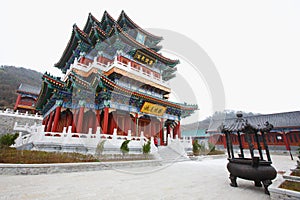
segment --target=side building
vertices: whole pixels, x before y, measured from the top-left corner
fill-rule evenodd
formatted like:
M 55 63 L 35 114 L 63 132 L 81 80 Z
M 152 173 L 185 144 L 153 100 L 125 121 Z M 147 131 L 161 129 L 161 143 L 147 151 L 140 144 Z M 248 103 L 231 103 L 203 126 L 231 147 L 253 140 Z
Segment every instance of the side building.
M 254 124 L 263 124 L 266 122 L 268 122 L 274 126 L 270 133 L 266 134 L 266 142 L 270 150 L 285 151 L 298 150 L 300 143 L 300 111 L 292 111 L 294 112 L 289 112 L 269 114 L 259 115 L 244 117 L 249 123 Z M 213 121 L 210 126 L 207 132 L 210 136 L 210 141 L 218 146 L 216 147 L 226 148 L 226 139 L 224 134 L 220 133 L 219 128 L 221 124 L 232 124 L 236 118 L 230 118 L 223 121 Z M 248 143 L 245 134 L 241 134 L 241 141 L 243 148 L 248 148 Z M 231 140 L 233 145 L 238 148 L 239 143 L 238 141 L 239 139 L 237 135 L 231 135 Z M 258 150 L 257 139 L 254 135 L 249 135 L 249 140 L 254 144 L 254 148 Z M 261 143 L 261 147 L 263 147 L 263 141 L 261 135 L 258 136 L 259 143 Z
M 189 116 L 198 109 L 197 105 L 191 105 L 184 103 L 170 102 L 169 97 L 171 90 L 168 80 L 175 78 L 176 66 L 180 61 L 168 58 L 159 53 L 162 47 L 158 44 L 163 38 L 152 34 L 141 28 L 128 17 L 123 10 L 116 21 L 105 11 L 101 20 L 98 20 L 90 13 L 86 23 L 82 30 L 75 24 L 72 31 L 71 37 L 60 60 L 54 65 L 65 74 L 64 78 L 56 77 L 47 73 L 42 76 L 43 81 L 41 91 L 37 100 L 36 109 L 43 114 L 44 132 L 62 132 L 64 127 L 76 137 L 76 133 L 96 133 L 98 126 L 102 134 L 112 134 L 117 129 L 117 135 L 127 135 L 130 130 L 132 136 L 138 136 L 142 134 L 148 138 L 156 136 L 162 146 L 167 142 L 167 135 L 181 138 L 180 125 L 181 119 Z
M 35 114 L 36 112 L 36 108 L 35 110 L 37 99 L 38 97 L 40 92 L 40 88 L 39 87 L 35 87 L 27 84 L 22 83 L 16 91 L 18 95 L 17 98 L 14 108 L 14 111 L 17 111 L 21 113 Z

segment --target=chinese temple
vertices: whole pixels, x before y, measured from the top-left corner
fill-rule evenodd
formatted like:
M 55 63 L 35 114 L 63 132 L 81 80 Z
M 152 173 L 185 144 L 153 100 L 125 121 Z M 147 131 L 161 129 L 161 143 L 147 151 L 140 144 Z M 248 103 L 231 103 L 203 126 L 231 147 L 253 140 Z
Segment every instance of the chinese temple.
M 288 112 L 269 114 L 249 116 L 244 118 L 248 122 L 254 124 L 259 127 L 263 126 L 265 122 L 271 123 L 274 127 L 265 137 L 265 141 L 268 146 L 269 150 L 289 151 L 293 150 L 295 151 L 299 148 L 300 140 L 300 111 L 295 111 L 291 112 Z M 221 131 L 217 129 L 221 124 L 225 124 L 225 125 L 234 123 L 237 120 L 234 118 L 229 118 L 222 121 L 217 120 L 212 122 L 208 131 L 207 131 L 210 135 L 210 141 L 218 146 L 222 147 L 227 148 L 225 134 L 221 133 Z M 243 148 L 249 148 L 249 145 L 245 136 L 245 134 L 241 134 L 240 139 L 237 134 L 230 135 L 233 147 L 237 148 L 240 146 L 239 139 Z M 263 139 L 261 133 L 256 137 L 253 135 L 249 135 L 249 140 L 254 143 L 253 148 L 257 150 L 260 148 L 263 148 Z
M 150 33 L 133 22 L 123 10 L 116 21 L 106 10 L 100 21 L 90 14 L 82 30 L 74 23 L 71 36 L 60 59 L 54 66 L 59 69 L 65 74 L 64 78 L 56 77 L 46 72 L 42 77 L 43 81 L 41 90 L 35 108 L 43 114 L 44 132 L 62 132 L 65 127 L 72 128 L 71 133 L 96 133 L 98 126 L 102 134 L 112 134 L 117 129 L 117 135 L 126 135 L 130 129 L 132 136 L 139 136 L 142 131 L 146 138 L 157 136 L 161 145 L 165 144 L 166 138 L 169 133 L 173 137 L 181 137 L 180 128 L 180 120 L 191 115 L 194 111 L 198 109 L 197 105 L 191 105 L 184 103 L 176 103 L 169 100 L 171 89 L 168 81 L 175 77 L 176 67 L 179 61 L 165 57 L 159 51 L 163 48 L 159 44 L 163 38 Z
M 16 91 L 18 95 L 17 98 L 14 108 L 14 111 L 18 110 L 18 112 L 24 113 L 35 114 L 36 112 L 35 108 L 37 99 L 39 95 L 40 91 L 40 88 L 25 84 L 22 83 Z

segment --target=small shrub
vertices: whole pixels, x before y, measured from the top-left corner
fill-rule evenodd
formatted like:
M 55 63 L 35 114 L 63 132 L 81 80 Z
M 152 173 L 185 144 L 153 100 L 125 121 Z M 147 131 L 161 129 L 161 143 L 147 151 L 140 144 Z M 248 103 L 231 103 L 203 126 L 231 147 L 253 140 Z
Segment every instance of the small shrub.
M 128 142 L 129 144 L 130 140 L 125 140 L 122 144 L 120 148 L 121 152 L 124 154 L 129 152 Z
M 95 155 L 98 156 L 102 154 L 104 150 L 104 142 L 105 144 L 106 140 L 101 140 L 98 144 L 96 148 Z
M 0 139 L 0 146 L 10 146 L 14 144 L 15 144 L 15 140 L 18 136 L 20 134 L 16 133 L 14 134 L 6 134 L 1 136 Z
M 193 145 L 193 151 L 194 155 L 200 155 L 200 152 L 201 146 L 198 142 L 198 140 L 194 140 Z
M 149 154 L 151 149 L 151 141 L 149 141 L 145 144 L 144 144 L 142 148 L 143 154 Z
M 202 141 L 200 145 L 200 152 L 203 154 L 207 153 L 206 152 L 206 146 L 204 142 Z
M 215 145 L 214 144 L 209 142 L 208 144 L 210 152 L 211 151 L 215 151 Z
M 300 144 L 297 149 L 298 158 L 297 163 L 297 167 L 295 168 L 300 169 Z

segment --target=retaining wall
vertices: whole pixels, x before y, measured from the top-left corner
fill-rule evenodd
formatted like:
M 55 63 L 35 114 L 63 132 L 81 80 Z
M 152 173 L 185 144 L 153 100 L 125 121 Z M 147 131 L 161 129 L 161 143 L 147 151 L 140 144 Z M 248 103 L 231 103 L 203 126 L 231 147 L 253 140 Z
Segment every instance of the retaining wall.
M 34 124 L 35 122 L 37 125 L 41 125 L 42 121 L 42 117 L 33 115 L 26 115 L 24 114 L 5 111 L 0 110 L 0 135 L 9 133 L 13 133 L 18 132 L 13 130 L 15 122 L 18 122 L 19 124 L 23 124 L 25 125 L 26 123 L 30 126 Z
M 142 161 L 132 161 L 110 162 L 104 162 L 74 163 L 70 163 L 48 164 L 0 164 L 0 175 L 36 175 L 43 174 L 64 173 L 88 171 L 110 170 L 115 169 L 134 168 L 139 167 L 158 166 L 162 166 L 161 161 L 156 160 L 152 160 L 148 161 L 144 160 Z

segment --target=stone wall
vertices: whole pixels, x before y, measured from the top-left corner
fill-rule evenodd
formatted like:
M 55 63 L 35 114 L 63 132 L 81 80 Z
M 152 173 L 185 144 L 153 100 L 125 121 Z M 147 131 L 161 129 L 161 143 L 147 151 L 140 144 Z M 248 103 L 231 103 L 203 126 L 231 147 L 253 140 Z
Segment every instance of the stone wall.
M 29 126 L 31 126 L 35 123 L 38 125 L 42 124 L 42 117 L 37 115 L 22 114 L 17 112 L 5 111 L 0 110 L 0 136 L 4 134 L 18 132 L 13 130 L 15 122 L 18 122 L 18 124 L 24 124 L 25 126 L 26 122 Z
M 75 163 L 43 164 L 0 164 L 0 175 L 34 175 L 45 174 L 62 173 L 77 172 L 88 171 L 111 170 L 113 169 L 118 170 L 123 170 L 126 168 L 144 167 L 155 166 L 161 166 L 161 162 L 156 160 L 152 160 L 148 161 L 145 160 L 141 161 L 132 161 L 110 162 L 104 162 L 82 163 Z

